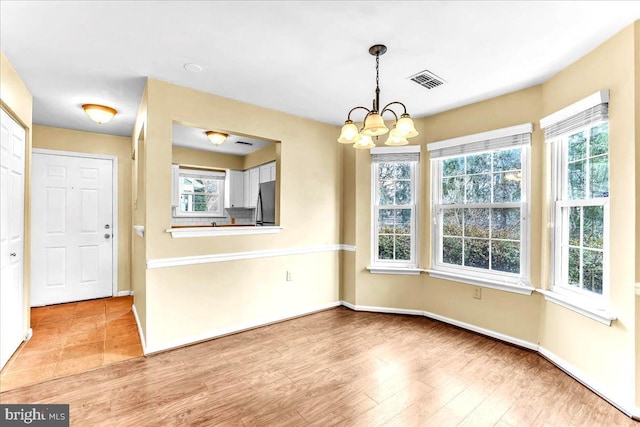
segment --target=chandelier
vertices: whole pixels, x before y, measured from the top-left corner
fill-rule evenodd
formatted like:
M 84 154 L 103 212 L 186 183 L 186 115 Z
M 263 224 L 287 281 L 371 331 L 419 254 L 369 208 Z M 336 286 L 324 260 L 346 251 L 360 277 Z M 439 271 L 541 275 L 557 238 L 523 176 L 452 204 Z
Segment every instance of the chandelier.
M 384 145 L 398 146 L 410 144 L 407 139 L 417 136 L 418 132 L 415 128 L 413 121 L 407 112 L 406 107 L 403 103 L 396 101 L 388 103 L 379 111 L 379 98 L 380 94 L 379 81 L 379 57 L 387 51 L 387 47 L 383 45 L 374 45 L 369 48 L 369 53 L 376 57 L 376 83 L 375 96 L 372 109 L 361 106 L 354 107 L 350 110 L 337 142 L 344 144 L 353 144 L 354 148 L 363 149 L 367 149 L 375 147 L 372 137 L 377 137 L 389 133 Z M 351 112 L 361 109 L 367 111 L 360 130 L 351 119 Z M 386 126 L 382 117 L 385 112 L 390 112 L 395 118 L 394 125 L 390 132 Z M 403 112 L 400 116 L 390 107 L 397 104 L 403 108 Z

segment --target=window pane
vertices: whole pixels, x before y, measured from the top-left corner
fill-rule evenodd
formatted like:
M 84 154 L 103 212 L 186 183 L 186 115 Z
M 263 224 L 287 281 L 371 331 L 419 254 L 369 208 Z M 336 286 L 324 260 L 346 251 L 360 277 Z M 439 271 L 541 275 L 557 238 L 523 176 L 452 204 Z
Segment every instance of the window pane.
M 205 187 L 204 183 L 202 179 L 193 179 L 192 182 L 193 187 L 193 191 L 197 193 L 204 193 L 205 191 Z
M 580 249 L 576 248 L 569 248 L 568 276 L 569 285 L 579 286 L 580 282 Z
M 443 234 L 449 236 L 462 236 L 462 209 L 445 209 L 443 212 Z
M 464 266 L 487 269 L 489 268 L 489 240 L 469 239 L 464 239 Z
M 380 209 L 378 217 L 378 232 L 382 234 L 389 234 L 393 233 L 395 220 L 395 210 L 391 209 Z
M 464 233 L 465 237 L 478 237 L 489 238 L 489 219 L 490 209 L 464 209 Z
M 569 211 L 569 245 L 576 246 L 580 246 L 581 228 L 581 207 L 571 207 Z
M 205 181 L 206 187 L 206 192 L 211 193 L 219 192 L 218 191 L 218 185 L 222 182 L 218 180 L 207 180 Z
M 384 205 L 390 205 L 394 204 L 395 188 L 395 181 L 382 181 L 379 185 L 379 203 L 377 204 Z
M 401 235 L 396 237 L 396 245 L 395 260 L 405 260 L 407 261 L 411 259 L 411 236 Z
M 411 203 L 411 185 L 410 181 L 396 181 L 395 198 L 395 204 L 400 205 L 405 205 Z
M 492 269 L 512 273 L 520 273 L 520 245 L 518 242 L 492 241 Z
M 395 166 L 395 177 L 399 179 L 409 179 L 410 177 L 410 172 L 411 168 L 409 163 L 396 163 Z
M 411 209 L 397 209 L 396 212 L 396 221 L 395 234 L 411 234 Z
M 394 252 L 393 243 L 393 236 L 387 235 L 379 235 L 378 254 L 378 258 L 386 260 L 392 260 Z
M 569 195 L 569 199 L 585 199 L 585 161 L 580 161 L 573 163 L 569 163 L 568 168 L 568 177 Z
M 609 191 L 608 155 L 606 155 L 590 159 L 590 193 L 592 198 L 604 197 L 608 197 Z
M 521 177 L 520 173 L 508 172 L 507 173 L 493 174 L 494 194 L 494 203 L 513 202 L 517 202 L 521 201 Z
M 568 141 L 568 157 L 569 161 L 572 161 L 586 158 L 586 138 L 584 132 L 580 132 L 569 136 Z
M 583 269 L 583 288 L 590 291 L 598 294 L 602 294 L 603 274 L 603 259 L 602 252 L 589 250 L 584 250 Z
M 494 171 L 506 171 L 521 170 L 521 147 L 516 149 L 498 151 L 493 153 L 493 167 Z
M 442 181 L 442 204 L 456 204 L 463 203 L 464 199 L 464 178 L 460 177 L 453 178 L 444 178 Z
M 462 238 L 456 238 L 444 237 L 443 240 L 443 262 L 449 264 L 462 265 Z
M 520 208 L 500 208 L 491 210 L 491 238 L 506 239 L 520 240 Z
M 489 203 L 491 196 L 491 178 L 489 174 L 484 175 L 475 175 L 466 177 L 466 203 Z
M 466 156 L 466 174 L 472 174 L 485 173 L 490 171 L 490 167 L 491 153 L 483 153 L 485 154 L 472 155 Z
M 393 179 L 394 169 L 394 164 L 392 163 L 379 163 L 378 166 L 378 181 L 389 181 Z
M 455 157 L 457 158 L 444 159 L 442 162 L 442 173 L 444 177 L 458 175 L 462 175 L 464 171 L 464 157 Z
M 584 234 L 583 245 L 586 247 L 603 249 L 603 233 L 604 211 L 604 206 L 585 206 L 583 209 L 583 224 Z M 576 207 L 571 209 L 577 209 Z
M 603 124 L 596 126 L 591 129 L 590 140 L 590 156 L 595 156 L 603 154 L 608 153 L 608 141 L 609 137 L 608 130 L 608 123 L 603 123 Z

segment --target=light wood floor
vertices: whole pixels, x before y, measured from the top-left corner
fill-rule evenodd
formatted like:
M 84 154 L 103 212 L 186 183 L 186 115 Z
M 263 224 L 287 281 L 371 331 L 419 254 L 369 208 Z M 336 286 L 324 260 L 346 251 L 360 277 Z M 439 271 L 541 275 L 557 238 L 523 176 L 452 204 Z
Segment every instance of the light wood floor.
M 143 355 L 136 323 L 131 309 L 133 301 L 133 297 L 127 296 L 92 300 L 40 307 L 31 309 L 31 325 L 33 334 L 30 340 L 22 344 L 7 363 L 0 373 L 0 392 L 52 379 L 87 371 L 93 368 Z
M 282 425 L 351 426 L 454 426 L 640 426 L 537 354 L 425 318 L 351 311 L 345 308 L 337 308 L 312 315 L 144 358 L 128 360 L 80 374 L 10 391 L 0 395 L 2 403 L 70 403 L 71 425 L 80 426 L 278 426 Z

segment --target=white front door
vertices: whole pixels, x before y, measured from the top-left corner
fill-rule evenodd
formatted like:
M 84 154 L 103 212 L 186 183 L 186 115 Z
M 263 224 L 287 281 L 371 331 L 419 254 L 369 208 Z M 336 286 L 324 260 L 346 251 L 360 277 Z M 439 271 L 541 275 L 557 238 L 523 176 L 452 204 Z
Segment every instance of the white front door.
M 25 130 L 8 115 L 4 110 L 0 110 L 0 369 L 4 366 L 23 340 L 24 332 L 23 263 L 24 245 L 24 180 L 25 158 Z
M 37 306 L 113 296 L 113 235 L 114 231 L 113 214 L 113 162 L 108 159 L 78 157 L 70 155 L 46 154 L 34 152 L 32 160 L 31 235 L 31 306 Z

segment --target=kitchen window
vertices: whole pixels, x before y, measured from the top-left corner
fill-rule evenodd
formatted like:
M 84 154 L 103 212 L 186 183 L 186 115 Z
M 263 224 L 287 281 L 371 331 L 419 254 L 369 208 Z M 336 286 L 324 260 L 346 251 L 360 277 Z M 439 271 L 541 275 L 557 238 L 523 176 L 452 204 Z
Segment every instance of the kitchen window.
M 432 176 L 433 254 L 431 275 L 439 277 L 509 290 L 513 287 L 525 287 L 530 294 L 528 264 L 529 211 L 528 200 L 529 176 L 528 159 L 532 128 L 531 123 L 429 144 L 427 148 L 430 152 Z
M 420 146 L 408 146 L 406 147 L 383 147 L 371 149 L 372 197 L 372 265 L 368 269 L 375 273 L 401 272 L 405 269 L 417 269 L 417 225 L 418 177 Z M 395 272 L 387 269 L 402 269 Z
M 224 193 L 225 173 L 223 172 L 188 169 L 180 168 L 178 176 L 178 204 L 175 208 L 175 216 L 184 217 L 224 217 Z
M 566 113 L 557 120 L 559 112 L 542 120 L 541 124 L 545 129 L 545 139 L 550 146 L 552 154 L 552 212 L 553 224 L 552 291 L 562 295 L 579 304 L 600 308 L 608 306 L 609 206 L 609 147 L 608 92 L 604 91 L 584 99 L 582 109 Z M 585 108 L 589 99 L 594 106 Z

